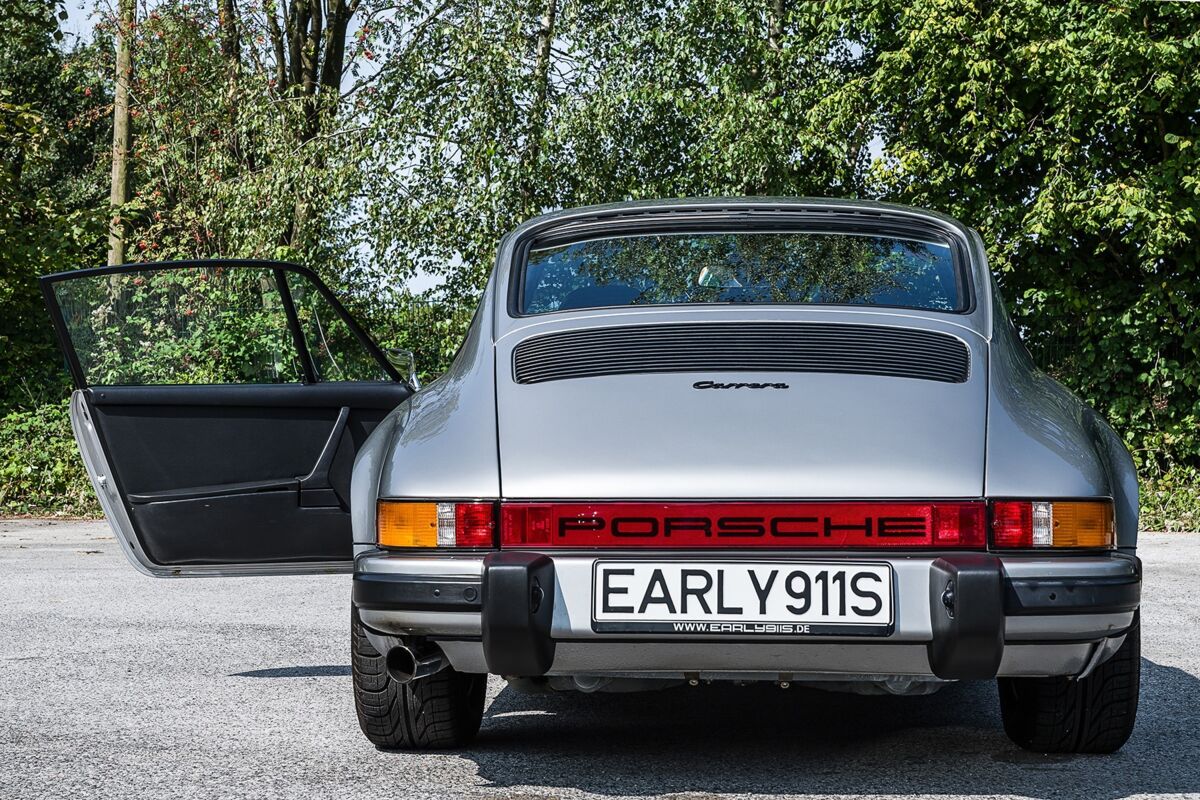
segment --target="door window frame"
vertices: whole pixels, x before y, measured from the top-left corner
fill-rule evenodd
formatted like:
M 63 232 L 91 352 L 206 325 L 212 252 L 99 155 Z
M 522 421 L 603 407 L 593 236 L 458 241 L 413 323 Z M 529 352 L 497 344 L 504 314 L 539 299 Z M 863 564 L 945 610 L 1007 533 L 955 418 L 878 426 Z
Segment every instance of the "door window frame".
M 324 382 L 317 374 L 287 281 L 285 273 L 295 273 L 308 281 L 346 324 L 359 342 L 371 355 L 391 381 L 405 383 L 405 379 L 390 362 L 382 350 L 329 289 L 311 269 L 291 262 L 257 259 L 196 259 L 188 260 L 136 263 L 64 271 L 40 277 L 38 281 L 75 386 L 82 390 L 90 388 L 83 370 L 54 289 L 57 283 L 79 278 L 87 278 L 115 274 L 194 268 L 250 268 L 273 271 L 290 331 L 301 362 L 303 375 L 302 385 Z

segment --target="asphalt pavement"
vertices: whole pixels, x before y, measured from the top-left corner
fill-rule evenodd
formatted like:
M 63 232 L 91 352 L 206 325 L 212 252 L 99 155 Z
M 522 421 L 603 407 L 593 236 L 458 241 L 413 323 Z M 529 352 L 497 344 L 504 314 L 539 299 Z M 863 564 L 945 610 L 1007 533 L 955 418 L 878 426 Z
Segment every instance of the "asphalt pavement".
M 808 796 L 1114 798 L 1150 796 L 1200 797 L 1200 534 L 1144 534 L 1143 659 L 1141 705 L 1136 732 L 1123 750 L 1114 756 L 1041 756 L 1022 752 L 1008 741 L 1001 728 L 992 683 L 958 683 L 930 697 L 863 697 L 795 689 L 706 686 L 632 695 L 521 695 L 493 678 L 481 734 L 474 745 L 458 751 L 418 754 L 378 752 L 361 736 L 354 717 L 348 650 L 349 576 L 156 580 L 132 570 L 105 524 L 0 520 L 0 798 L 230 798 L 389 797 L 404 798 L 715 797 Z

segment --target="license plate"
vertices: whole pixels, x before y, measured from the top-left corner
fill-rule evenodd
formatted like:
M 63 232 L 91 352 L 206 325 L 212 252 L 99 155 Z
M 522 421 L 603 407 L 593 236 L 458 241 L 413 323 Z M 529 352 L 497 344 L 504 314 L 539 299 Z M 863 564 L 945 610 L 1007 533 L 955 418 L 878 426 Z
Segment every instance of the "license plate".
M 594 568 L 592 626 L 595 632 L 760 635 L 888 635 L 892 629 L 894 610 L 891 567 L 887 564 L 770 561 L 756 562 L 699 562 L 597 561 Z

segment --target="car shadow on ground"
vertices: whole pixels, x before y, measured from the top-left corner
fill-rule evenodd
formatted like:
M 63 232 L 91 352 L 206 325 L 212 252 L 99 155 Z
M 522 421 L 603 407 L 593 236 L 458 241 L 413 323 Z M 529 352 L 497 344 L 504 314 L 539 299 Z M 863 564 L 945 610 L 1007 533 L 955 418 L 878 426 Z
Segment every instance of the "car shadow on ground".
M 717 685 L 633 694 L 522 694 L 506 687 L 487 710 L 479 740 L 457 754 L 477 763 L 479 776 L 496 787 L 553 787 L 613 795 L 651 795 L 687 792 L 769 794 L 1015 794 L 1033 797 L 1119 798 L 1132 794 L 1200 793 L 1200 680 L 1185 671 L 1143 660 L 1141 707 L 1136 732 L 1123 750 L 1112 756 L 1047 756 L 1028 753 L 1013 746 L 1002 731 L 994 682 L 954 684 L 929 697 L 854 696 L 806 689 Z
M 312 666 L 298 666 L 275 668 L 268 668 L 252 670 L 230 674 L 230 677 L 273 678 L 322 677 L 349 677 L 352 673 L 350 665 L 316 665 Z

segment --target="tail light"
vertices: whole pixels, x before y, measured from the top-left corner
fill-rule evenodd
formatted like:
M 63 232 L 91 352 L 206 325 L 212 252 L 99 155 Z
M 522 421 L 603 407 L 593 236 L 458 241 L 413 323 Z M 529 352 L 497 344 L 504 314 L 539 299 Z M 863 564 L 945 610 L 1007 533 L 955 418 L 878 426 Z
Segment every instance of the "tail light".
M 501 546 L 546 548 L 645 547 L 679 549 L 717 547 L 734 548 L 920 548 L 981 549 L 987 546 L 986 506 L 981 502 L 719 503 L 602 502 L 598 503 L 506 503 L 499 506 L 493 502 L 440 502 L 380 500 L 377 507 L 377 539 L 379 546 L 393 548 L 495 548 L 498 528 Z M 991 544 L 995 549 L 1111 549 L 1116 545 L 1112 501 L 1005 501 L 990 502 Z
M 992 514 L 992 545 L 1004 549 L 1077 548 L 1112 548 L 1115 544 L 1114 516 L 1112 502 L 1108 500 L 1092 501 L 994 501 L 991 506 Z
M 986 508 L 983 502 L 885 502 L 703 503 L 604 502 L 600 503 L 506 503 L 501 505 L 501 546 L 508 547 L 565 548 L 748 548 L 813 549 L 986 548 Z
M 377 506 L 377 543 L 383 547 L 408 548 L 490 548 L 495 546 L 496 517 L 495 504 L 491 502 L 425 502 L 390 500 L 380 500 Z

